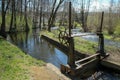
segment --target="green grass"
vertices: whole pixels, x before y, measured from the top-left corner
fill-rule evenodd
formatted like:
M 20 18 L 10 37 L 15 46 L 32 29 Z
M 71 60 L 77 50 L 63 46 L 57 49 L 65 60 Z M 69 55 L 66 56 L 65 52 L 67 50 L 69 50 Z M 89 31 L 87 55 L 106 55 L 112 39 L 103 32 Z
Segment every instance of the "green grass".
M 120 42 L 120 36 L 115 37 L 117 36 L 113 35 L 110 35 L 106 34 L 104 35 L 105 39 L 106 39 L 118 42 Z
M 112 39 L 114 37 L 111 35 L 105 35 L 103 36 L 107 39 Z
M 31 77 L 29 72 L 31 71 L 29 70 L 30 66 L 41 66 L 45 64 L 43 61 L 37 60 L 28 55 L 25 55 L 25 53 L 23 53 L 20 49 L 13 45 L 8 42 L 0 37 L 0 80 L 30 80 L 30 76 Z
M 80 52 L 89 54 L 93 54 L 96 53 L 97 49 L 97 43 L 91 42 L 81 38 L 75 37 L 77 38 L 74 38 L 75 45 L 75 49 Z

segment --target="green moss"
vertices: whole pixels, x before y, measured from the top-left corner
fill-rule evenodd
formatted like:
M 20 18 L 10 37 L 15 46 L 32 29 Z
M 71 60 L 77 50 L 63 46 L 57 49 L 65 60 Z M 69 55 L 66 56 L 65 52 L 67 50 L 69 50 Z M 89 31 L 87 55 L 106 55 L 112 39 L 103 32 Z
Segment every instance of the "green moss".
M 45 64 L 45 63 L 39 60 L 37 60 L 28 55 L 25 55 L 25 53 L 23 53 L 20 49 L 4 40 L 5 39 L 0 38 L 0 80 L 30 80 L 30 76 L 31 77 L 29 73 L 29 67 L 32 66 L 41 66 Z

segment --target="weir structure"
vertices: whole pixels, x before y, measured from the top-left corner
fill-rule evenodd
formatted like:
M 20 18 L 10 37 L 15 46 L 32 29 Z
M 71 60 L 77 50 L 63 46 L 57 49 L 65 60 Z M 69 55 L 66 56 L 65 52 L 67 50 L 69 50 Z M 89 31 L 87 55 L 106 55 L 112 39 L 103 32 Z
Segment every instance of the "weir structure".
M 65 31 L 61 31 L 59 34 L 59 40 L 61 44 L 65 44 L 68 48 L 69 49 L 68 52 L 69 50 L 68 55 L 68 65 L 62 65 L 61 63 L 61 72 L 65 74 L 67 74 L 73 76 L 81 75 L 83 77 L 90 76 L 91 72 L 90 74 L 86 73 L 92 70 L 93 72 L 95 68 L 96 69 L 99 64 L 99 61 L 104 58 L 108 56 L 108 55 L 104 50 L 104 37 L 102 31 L 102 26 L 103 22 L 104 12 L 102 12 L 101 23 L 99 30 L 96 34 L 98 35 L 99 39 L 99 49 L 95 54 L 84 58 L 76 61 L 75 59 L 74 44 L 74 37 L 86 36 L 84 35 L 76 35 L 72 34 L 71 30 L 72 32 L 71 12 L 71 2 L 69 2 L 69 31 L 68 33 L 65 29 Z M 89 35 L 93 35 L 91 34 L 86 34 Z

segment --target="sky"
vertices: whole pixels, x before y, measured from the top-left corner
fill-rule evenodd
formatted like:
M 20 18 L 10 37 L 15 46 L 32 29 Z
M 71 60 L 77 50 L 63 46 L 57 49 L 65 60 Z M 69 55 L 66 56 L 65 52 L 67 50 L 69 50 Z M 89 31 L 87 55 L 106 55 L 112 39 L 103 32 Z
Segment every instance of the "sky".
M 108 9 L 110 6 L 110 0 L 93 0 L 93 2 L 92 2 L 90 7 L 90 11 L 94 11 L 95 10 L 99 11 Z
M 90 10 L 90 12 L 95 11 L 95 12 L 98 11 L 103 11 L 108 10 L 108 9 L 110 6 L 110 1 L 112 0 L 90 0 L 91 1 L 90 6 L 89 12 Z M 71 1 L 72 3 L 72 4 L 76 10 L 76 11 L 80 11 L 81 6 L 81 2 L 82 0 L 65 0 L 68 2 Z M 117 2 L 119 0 L 114 0 L 112 1 Z M 84 0 L 82 1 L 87 1 L 89 0 Z M 56 0 L 58 1 L 60 0 Z M 48 0 L 46 0 L 46 1 L 47 1 Z M 74 3 L 73 4 L 73 2 L 74 2 Z M 0 1 L 1 1 L 1 0 L 0 0 Z M 1 4 L 1 2 L 0 3 Z M 1 6 L 1 5 L 0 5 L 0 6 Z
M 90 7 L 89 11 L 93 12 L 92 11 L 105 11 L 109 9 L 111 0 L 91 0 Z M 81 2 L 81 0 L 73 0 L 75 3 L 74 6 L 76 8 L 76 10 L 79 10 L 79 9 L 81 5 L 80 5 L 81 3 L 80 2 Z M 117 2 L 118 0 L 114 0 L 114 3 Z M 86 1 L 87 1 L 87 0 Z M 76 2 L 75 1 L 76 1 Z

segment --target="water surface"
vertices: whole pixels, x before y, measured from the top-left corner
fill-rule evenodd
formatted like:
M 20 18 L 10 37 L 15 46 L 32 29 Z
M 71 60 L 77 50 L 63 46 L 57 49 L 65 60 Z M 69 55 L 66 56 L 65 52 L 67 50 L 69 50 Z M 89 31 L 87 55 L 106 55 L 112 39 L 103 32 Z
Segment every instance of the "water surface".
M 64 64 L 65 66 L 67 64 L 67 60 L 68 58 L 63 52 L 56 48 L 48 42 L 40 38 L 40 35 L 39 30 L 35 31 L 37 30 L 33 30 L 33 32 L 27 33 L 24 32 L 15 34 L 8 35 L 7 40 L 16 45 L 20 48 L 26 53 L 37 59 L 43 60 L 44 61 L 48 63 L 51 63 L 58 67 L 60 67 L 60 64 Z

